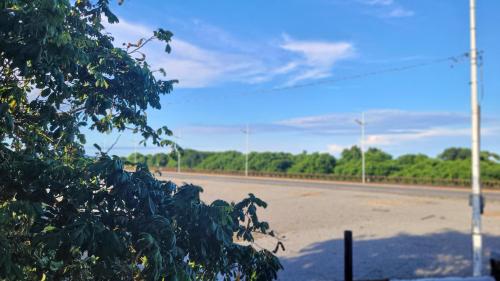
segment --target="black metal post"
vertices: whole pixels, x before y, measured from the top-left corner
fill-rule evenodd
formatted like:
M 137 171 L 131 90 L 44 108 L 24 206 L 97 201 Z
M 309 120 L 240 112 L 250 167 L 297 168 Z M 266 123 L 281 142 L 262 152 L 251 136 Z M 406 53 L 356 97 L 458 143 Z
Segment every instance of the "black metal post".
M 344 271 L 345 281 L 353 281 L 353 250 L 352 231 L 348 231 L 350 230 L 344 232 Z

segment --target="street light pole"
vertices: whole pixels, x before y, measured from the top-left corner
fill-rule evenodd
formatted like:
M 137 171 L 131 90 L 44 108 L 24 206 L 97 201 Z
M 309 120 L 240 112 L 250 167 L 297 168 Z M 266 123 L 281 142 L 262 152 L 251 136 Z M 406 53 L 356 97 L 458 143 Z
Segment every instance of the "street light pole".
M 362 164 L 362 182 L 363 184 L 366 182 L 365 163 L 365 155 L 364 151 L 365 151 L 364 147 L 365 131 L 365 124 L 366 126 L 364 113 L 363 111 L 361 120 L 356 119 L 355 121 L 361 128 L 361 137 L 360 144 L 361 148 Z
M 134 163 L 137 164 L 137 144 L 136 135 L 135 132 L 133 136 L 134 146 Z
M 177 156 L 177 173 L 180 173 L 181 171 L 181 155 L 179 150 L 177 146 L 177 142 L 174 143 L 174 148 L 176 152 Z M 175 136 L 175 135 L 173 136 L 177 139 L 179 139 L 181 138 L 179 134 L 179 136 Z
M 472 229 L 473 269 L 473 276 L 482 276 L 482 244 L 481 225 L 482 199 L 480 183 L 480 111 L 478 103 L 477 86 L 477 58 L 476 35 L 476 0 L 470 0 L 470 64 L 471 68 L 470 75 L 471 96 L 472 126 L 472 141 L 471 145 L 472 157 L 472 193 L 471 197 L 472 209 Z
M 177 172 L 180 173 L 181 171 L 181 155 L 178 149 L 176 149 L 177 151 L 177 156 L 178 160 L 177 167 L 178 165 L 177 169 Z
M 181 172 L 180 168 L 181 158 L 180 153 L 177 147 L 177 143 L 174 143 L 174 150 L 176 151 L 177 157 L 177 173 L 180 173 Z
M 245 160 L 245 177 L 248 177 L 248 155 L 250 151 L 249 150 L 249 141 L 250 129 L 248 128 L 248 124 L 247 122 L 247 126 L 245 130 L 240 130 L 246 135 L 245 138 L 246 147 Z
M 248 166 L 249 148 L 249 126 L 247 123 L 246 128 L 247 129 L 243 131 L 246 135 L 246 145 L 245 162 L 245 176 L 248 177 Z

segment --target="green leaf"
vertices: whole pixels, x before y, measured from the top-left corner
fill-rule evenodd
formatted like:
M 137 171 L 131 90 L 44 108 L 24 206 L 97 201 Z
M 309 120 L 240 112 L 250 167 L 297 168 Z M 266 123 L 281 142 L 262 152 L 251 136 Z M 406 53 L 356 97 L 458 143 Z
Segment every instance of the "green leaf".
M 1 8 L 5 13 L 0 24 L 2 63 L 0 94 L 0 279 L 5 280 L 178 280 L 215 280 L 218 273 L 227 273 L 234 264 L 243 272 L 242 280 L 247 280 L 250 272 L 259 271 L 258 280 L 269 280 L 278 269 L 275 262 L 249 245 L 243 246 L 232 241 L 233 236 L 252 238 L 252 231 L 269 227 L 259 220 L 251 206 L 264 205 L 254 197 L 236 205 L 217 200 L 209 206 L 200 197 L 201 187 L 188 184 L 178 186 L 173 182 L 157 179 L 147 166 L 158 164 L 164 167 L 175 164 L 175 158 L 166 152 L 157 157 L 136 153 L 133 159 L 109 155 L 96 143 L 97 155 L 87 155 L 85 134 L 90 130 L 99 138 L 111 138 L 104 133 L 114 132 L 120 134 L 127 129 L 139 134 L 141 143 L 149 146 L 172 145 L 171 132 L 167 126 L 151 127 L 146 113 L 161 108 L 161 97 L 172 92 L 176 80 L 163 80 L 151 69 L 151 65 L 141 48 L 150 38 L 138 38 L 137 44 L 125 44 L 122 49 L 108 32 L 108 25 L 118 22 L 109 0 L 45 1 L 2 1 Z M 167 53 L 171 52 L 172 32 L 159 28 L 150 39 L 161 40 Z M 179 149 L 187 161 L 191 151 Z M 166 75 L 165 69 L 159 69 L 160 74 Z M 39 90 L 40 96 L 32 95 Z M 252 215 L 246 213 L 250 208 Z

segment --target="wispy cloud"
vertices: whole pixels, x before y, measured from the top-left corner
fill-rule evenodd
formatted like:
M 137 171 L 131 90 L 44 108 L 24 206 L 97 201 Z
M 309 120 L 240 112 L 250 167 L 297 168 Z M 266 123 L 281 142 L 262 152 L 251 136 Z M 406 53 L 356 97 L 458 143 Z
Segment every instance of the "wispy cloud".
M 196 134 L 194 135 L 203 134 L 242 134 L 246 127 L 246 124 L 227 124 L 223 125 L 201 124 L 192 125 L 183 127 L 178 129 L 187 134 Z M 278 124 L 270 123 L 255 123 L 250 125 L 249 129 L 252 134 L 256 133 L 258 134 L 267 133 L 271 133 L 290 132 L 290 128 Z
M 367 136 L 365 143 L 371 146 L 390 146 L 399 145 L 410 142 L 426 141 L 428 140 L 440 138 L 444 139 L 460 137 L 461 138 L 465 138 L 470 137 L 471 132 L 470 128 L 463 127 L 461 128 L 437 127 L 427 129 L 417 130 L 414 132 L 397 133 L 377 134 Z M 487 137 L 493 136 L 497 137 L 500 133 L 500 127 L 499 127 L 493 125 L 488 127 L 483 127 L 481 130 L 481 137 Z
M 366 144 L 372 146 L 391 146 L 411 142 L 425 141 L 440 138 L 447 138 L 466 137 L 470 135 L 470 116 L 466 114 L 453 112 L 427 112 L 392 110 L 372 110 L 365 113 L 366 130 L 367 134 L 366 139 Z M 346 135 L 359 135 L 359 126 L 354 123 L 354 119 L 359 118 L 359 114 L 347 113 L 333 114 L 303 117 L 284 120 L 277 123 L 301 130 L 311 134 Z M 483 116 L 483 121 L 482 136 L 500 135 L 500 127 L 494 125 L 498 122 L 498 118 L 494 117 Z
M 345 149 L 347 148 L 347 146 L 335 144 L 329 144 L 327 147 L 327 152 L 331 154 L 338 155 Z
M 174 37 L 171 44 L 173 52 L 169 55 L 165 54 L 163 44 L 159 42 L 152 42 L 143 48 L 149 62 L 155 67 L 162 67 L 166 69 L 169 78 L 180 79 L 179 87 L 195 88 L 208 86 L 219 81 L 224 77 L 229 80 L 240 80 L 251 77 L 256 69 L 260 68 L 259 64 L 244 55 L 237 53 L 229 53 L 221 52 L 200 47 L 185 40 Z M 141 38 L 147 38 L 152 35 L 152 29 L 145 26 L 130 23 L 122 19 L 120 23 L 106 26 L 107 31 L 111 33 L 115 38 L 116 45 L 126 42 L 134 42 Z
M 355 52 L 353 44 L 349 42 L 338 42 L 312 41 L 296 40 L 285 34 L 284 37 L 284 42 L 281 46 L 282 49 L 298 54 L 299 58 L 288 64 L 286 69 L 290 71 L 300 68 L 287 83 L 290 84 L 295 84 L 298 82 L 309 79 L 318 79 L 328 77 L 332 74 L 332 69 L 335 63 L 341 60 L 352 58 L 355 54 Z
M 452 128 L 431 128 L 425 129 L 417 130 L 413 132 L 408 131 L 403 133 L 381 134 L 376 134 L 367 136 L 365 143 L 372 146 L 385 146 L 396 145 L 401 144 L 405 142 L 413 142 L 421 140 L 444 137 L 465 137 L 470 135 L 470 129 L 466 128 Z
M 360 0 L 359 3 L 369 6 L 373 9 L 374 14 L 380 17 L 385 18 L 396 18 L 411 17 L 416 13 L 414 11 L 404 7 L 396 2 L 395 0 Z
M 318 79 L 330 76 L 335 62 L 354 56 L 354 48 L 352 43 L 346 42 L 296 40 L 287 35 L 272 43 L 266 42 L 261 43 L 267 48 L 266 52 L 256 52 L 239 46 L 243 45 L 218 28 L 209 25 L 204 26 L 203 22 L 195 21 L 196 30 L 202 30 L 220 39 L 213 43 L 205 42 L 207 46 L 196 44 L 175 35 L 172 42 L 172 51 L 170 55 L 165 54 L 163 44 L 156 42 L 146 45 L 144 50 L 150 63 L 155 67 L 163 67 L 167 72 L 169 78 L 180 80 L 179 87 L 196 88 L 211 86 L 227 82 L 238 82 L 250 84 L 261 83 L 275 80 L 288 85 L 294 84 L 300 81 Z M 145 26 L 131 23 L 122 19 L 120 23 L 106 26 L 107 31 L 114 36 L 117 45 L 126 42 L 134 42 L 141 38 L 151 36 L 153 29 Z M 274 58 L 266 53 L 279 54 L 279 59 Z
M 386 17 L 393 18 L 409 17 L 414 15 L 414 11 L 410 10 L 401 7 L 398 7 L 394 8 L 385 15 Z
M 365 112 L 366 132 L 366 141 L 367 145 L 379 146 L 394 145 L 406 142 L 419 141 L 440 138 L 467 137 L 470 133 L 470 117 L 466 114 L 451 112 L 428 112 L 393 110 L 373 110 Z M 251 128 L 256 133 L 296 133 L 310 135 L 349 136 L 359 137 L 360 127 L 353 121 L 361 116 L 356 113 L 336 113 L 332 114 L 299 117 L 267 123 L 252 124 Z M 224 133 L 228 134 L 241 133 L 242 124 L 233 124 L 220 126 L 206 126 L 200 125 L 187 128 L 191 133 L 212 133 L 217 134 Z M 498 118 L 488 117 L 483 117 L 483 121 L 482 135 L 487 136 L 500 134 L 500 128 L 494 125 L 498 122 Z M 327 150 L 333 152 L 345 147 L 338 144 L 333 145 Z
M 394 0 L 364 0 L 363 3 L 369 5 L 377 5 L 388 6 L 394 4 Z
M 464 125 L 468 125 L 469 118 L 466 114 L 451 112 L 429 112 L 409 111 L 386 109 L 380 110 L 372 110 L 365 112 L 365 117 L 367 125 L 367 129 L 371 133 L 376 134 L 389 132 L 394 133 L 413 132 L 416 130 L 427 129 L 433 127 L 443 127 Z M 361 116 L 357 113 L 349 113 L 339 113 L 300 117 L 279 121 L 278 124 L 294 128 L 306 130 L 314 132 L 322 133 L 350 133 L 358 130 L 357 124 L 353 121 Z

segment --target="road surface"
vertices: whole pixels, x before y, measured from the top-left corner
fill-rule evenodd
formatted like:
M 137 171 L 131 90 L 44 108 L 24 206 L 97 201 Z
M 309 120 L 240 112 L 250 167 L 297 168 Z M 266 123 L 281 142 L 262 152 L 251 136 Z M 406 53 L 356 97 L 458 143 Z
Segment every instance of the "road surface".
M 343 231 L 348 229 L 354 232 L 354 279 L 437 277 L 442 276 L 466 276 L 471 274 L 470 208 L 468 204 L 468 191 L 463 189 L 408 186 L 372 185 L 264 178 L 167 173 L 162 176 L 180 184 L 184 182 L 203 186 L 202 199 L 209 203 L 216 199 L 237 201 L 252 193 L 269 203 L 268 209 L 260 210 L 261 218 L 268 221 L 284 242 L 286 250 L 278 254 L 285 268 L 280 274 L 280 280 L 302 281 L 343 280 Z M 500 251 L 500 192 L 485 192 L 487 203 L 483 218 L 485 259 L 484 273 L 488 275 L 487 258 L 492 251 Z M 275 241 L 266 237 L 260 237 L 255 241 L 259 247 L 274 248 Z
M 212 182 L 218 182 L 242 184 L 257 184 L 275 186 L 283 186 L 308 188 L 333 189 L 340 191 L 359 191 L 379 193 L 385 193 L 424 197 L 435 197 L 448 198 L 452 197 L 459 198 L 468 198 L 470 193 L 467 188 L 455 187 L 441 187 L 423 186 L 407 185 L 385 184 L 378 183 L 370 184 L 365 184 L 346 182 L 338 182 L 315 180 L 307 180 L 275 178 L 257 177 L 230 176 L 226 175 L 197 174 L 189 173 L 168 173 L 169 176 L 174 176 L 177 180 L 189 182 L 208 180 Z M 487 190 L 483 192 L 488 201 L 500 201 L 500 191 Z

